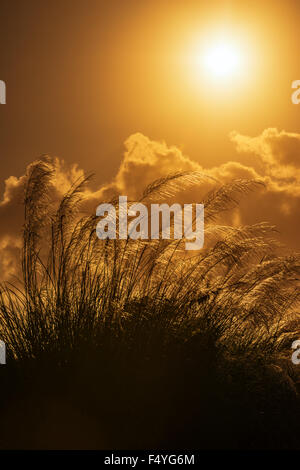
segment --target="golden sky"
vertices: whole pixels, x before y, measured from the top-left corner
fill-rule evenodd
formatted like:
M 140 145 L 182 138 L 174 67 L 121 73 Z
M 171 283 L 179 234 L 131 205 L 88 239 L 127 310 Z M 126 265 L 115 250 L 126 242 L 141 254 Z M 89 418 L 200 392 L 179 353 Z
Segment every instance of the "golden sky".
M 1 237 L 10 236 L 17 227 L 16 219 L 19 209 L 14 199 L 28 164 L 42 154 L 57 156 L 66 162 L 66 169 L 76 164 L 85 171 L 96 172 L 94 191 L 103 183 L 130 191 L 133 184 L 140 188 L 141 174 L 146 174 L 145 180 L 182 167 L 202 169 L 226 181 L 231 177 L 252 176 L 262 178 L 268 186 L 264 197 L 250 203 L 242 222 L 258 222 L 268 217 L 279 226 L 285 242 L 294 247 L 298 245 L 297 228 L 299 213 L 300 106 L 291 103 L 291 82 L 300 78 L 299 39 L 300 3 L 296 1 L 238 1 L 140 0 L 32 1 L 1 0 L 1 41 L 0 78 L 7 84 L 7 104 L 0 107 L 1 191 L 7 190 L 0 208 L 1 225 L 7 227 Z M 203 67 L 202 56 L 213 50 L 220 40 L 230 45 L 239 54 L 239 62 L 233 74 L 212 76 Z M 122 179 L 126 174 L 123 162 L 133 157 L 130 187 Z M 150 157 L 148 163 L 142 160 L 145 153 Z

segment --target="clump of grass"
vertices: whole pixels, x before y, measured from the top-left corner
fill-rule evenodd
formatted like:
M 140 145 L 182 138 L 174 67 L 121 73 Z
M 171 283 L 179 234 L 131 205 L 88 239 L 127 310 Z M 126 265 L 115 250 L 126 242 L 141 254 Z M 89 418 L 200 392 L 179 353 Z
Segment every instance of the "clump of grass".
M 0 294 L 0 313 L 1 337 L 7 345 L 8 355 L 17 369 L 23 387 L 25 370 L 55 396 L 59 387 L 67 387 L 79 407 L 84 407 L 86 415 L 94 414 L 108 447 L 170 446 L 235 447 L 276 446 L 279 441 L 288 447 L 297 424 L 288 422 L 286 416 L 273 409 L 269 402 L 270 393 L 280 397 L 281 403 L 289 405 L 292 416 L 299 405 L 296 386 L 296 371 L 291 369 L 288 352 L 293 339 L 300 338 L 299 323 L 297 319 L 299 262 L 299 254 L 278 255 L 274 229 L 265 222 L 241 228 L 218 224 L 218 215 L 236 206 L 239 197 L 249 194 L 261 183 L 242 179 L 219 187 L 204 198 L 206 246 L 194 256 L 185 256 L 184 240 L 99 240 L 95 234 L 96 216 L 80 216 L 80 206 L 88 178 L 73 185 L 55 210 L 49 210 L 53 169 L 47 161 L 38 161 L 30 167 L 25 191 L 22 266 L 23 280 L 21 285 L 2 284 Z M 185 172 L 170 175 L 151 184 L 140 197 L 143 203 L 174 196 L 178 190 L 200 183 L 206 175 Z M 135 431 L 143 416 L 149 420 L 142 433 Z M 32 393 L 36 400 L 41 400 L 41 389 L 38 385 Z M 285 425 L 289 427 L 288 437 L 282 441 L 282 429 Z M 124 419 L 128 421 L 126 431 L 119 428 Z M 274 437 L 274 415 L 279 428 Z M 173 417 L 177 409 L 178 421 Z

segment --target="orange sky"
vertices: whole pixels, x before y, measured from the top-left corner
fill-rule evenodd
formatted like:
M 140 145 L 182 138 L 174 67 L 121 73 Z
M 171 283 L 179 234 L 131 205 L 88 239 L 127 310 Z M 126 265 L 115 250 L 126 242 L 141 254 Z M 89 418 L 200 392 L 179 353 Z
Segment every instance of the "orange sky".
M 265 178 L 271 179 L 276 196 L 269 191 L 270 200 L 280 204 L 285 212 L 299 219 L 297 195 L 291 202 L 292 187 L 299 191 L 299 177 L 292 178 L 293 171 L 299 175 L 300 146 L 296 135 L 300 134 L 300 107 L 291 103 L 291 82 L 300 78 L 299 40 L 300 4 L 296 1 L 209 1 L 119 0 L 107 1 L 95 0 L 27 1 L 1 0 L 0 57 L 0 78 L 7 83 L 7 104 L 0 107 L 1 190 L 4 191 L 4 181 L 12 175 L 18 178 L 24 174 L 26 165 L 42 154 L 62 157 L 69 165 L 76 163 L 85 170 L 96 173 L 95 187 L 103 183 L 111 184 L 120 167 L 126 139 L 138 132 L 153 142 L 165 141 L 168 147 L 173 146 L 202 168 L 223 174 L 224 165 L 232 161 Z M 246 53 L 242 77 L 227 82 L 207 83 L 187 62 L 188 55 L 202 39 L 217 34 L 220 29 L 229 32 Z M 297 238 L 293 235 L 285 237 L 288 242 Z M 178 167 L 170 162 L 170 172 Z M 261 217 L 268 213 L 267 207 Z
M 1 132 L 0 147 L 3 178 L 12 174 L 21 175 L 24 165 L 43 152 L 58 155 L 71 162 L 75 161 L 109 180 L 119 165 L 123 141 L 131 134 L 138 131 L 156 140 L 162 139 L 181 148 L 194 159 L 207 166 L 233 158 L 234 149 L 227 136 L 233 130 L 255 136 L 265 128 L 273 127 L 299 132 L 300 109 L 290 103 L 291 81 L 300 77 L 300 63 L 298 49 L 300 10 L 299 2 L 266 1 L 262 2 L 224 1 L 219 2 L 142 0 L 111 1 L 28 1 L 24 2 L 1 0 L 1 78 L 7 82 L 7 106 L 1 108 L 0 117 Z M 203 30 L 212 31 L 220 27 L 233 30 L 250 44 L 253 55 L 246 85 L 233 83 L 230 96 L 221 102 L 212 98 L 213 90 L 196 84 L 191 70 L 183 70 L 182 53 L 195 46 L 193 41 Z

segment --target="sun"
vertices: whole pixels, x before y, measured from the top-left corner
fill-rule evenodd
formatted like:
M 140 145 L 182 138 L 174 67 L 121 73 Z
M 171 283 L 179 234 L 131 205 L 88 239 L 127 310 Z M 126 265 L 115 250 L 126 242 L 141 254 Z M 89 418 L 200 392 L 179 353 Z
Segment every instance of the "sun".
M 213 77 L 219 78 L 232 77 L 238 72 L 241 65 L 241 54 L 239 48 L 235 45 L 229 42 L 223 42 L 223 41 L 214 44 L 204 50 L 201 58 L 202 66 L 206 72 Z
M 180 51 L 180 75 L 183 79 L 185 89 L 188 93 L 192 93 L 194 98 L 201 100 L 201 103 L 218 103 L 226 106 L 229 102 L 239 105 L 242 98 L 255 91 L 253 85 L 257 83 L 261 74 L 259 66 L 261 62 L 261 56 L 257 53 L 256 44 L 251 35 L 243 30 L 237 29 L 232 26 L 232 28 L 226 27 L 215 28 L 211 27 L 201 31 L 191 32 Z
M 218 34 L 213 35 L 211 34 L 195 40 L 195 41 L 187 52 L 186 59 L 187 68 L 199 83 L 199 78 L 205 81 L 202 83 L 208 83 L 212 84 L 214 82 L 220 85 L 220 81 L 224 84 L 234 82 L 239 84 L 239 79 L 244 80 L 246 72 L 249 68 L 249 48 L 245 46 L 244 42 L 241 37 L 236 37 L 231 34 Z

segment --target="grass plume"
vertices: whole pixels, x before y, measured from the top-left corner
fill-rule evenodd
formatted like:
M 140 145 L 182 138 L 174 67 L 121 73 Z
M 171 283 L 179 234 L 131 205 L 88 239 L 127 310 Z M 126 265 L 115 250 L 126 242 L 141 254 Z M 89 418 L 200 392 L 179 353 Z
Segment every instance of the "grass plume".
M 205 247 L 192 256 L 187 256 L 183 248 L 184 240 L 99 240 L 95 234 L 96 216 L 80 216 L 80 206 L 88 178 L 75 182 L 55 210 L 50 210 L 50 189 L 53 170 L 48 162 L 38 161 L 30 167 L 25 189 L 22 264 L 23 279 L 20 285 L 2 284 L 0 292 L 0 334 L 7 347 L 14 384 L 19 383 L 21 394 L 28 376 L 45 384 L 49 404 L 49 392 L 57 405 L 58 388 L 71 390 L 73 407 L 85 410 L 85 416 L 97 415 L 97 430 L 91 431 L 89 443 L 71 437 L 69 446 L 135 447 L 168 446 L 246 448 L 283 446 L 294 447 L 299 405 L 296 368 L 291 367 L 290 350 L 292 340 L 300 338 L 300 329 L 297 310 L 299 303 L 299 254 L 279 255 L 274 227 L 264 222 L 240 228 L 219 223 L 220 214 L 235 207 L 242 196 L 249 195 L 261 183 L 249 180 L 236 180 L 211 192 L 203 200 L 205 207 Z M 149 185 L 139 199 L 144 203 L 166 198 L 203 181 L 207 177 L 198 173 L 184 172 L 167 176 Z M 49 445 L 41 438 L 34 438 L 29 434 L 23 443 L 24 447 Z M 41 387 L 37 386 L 27 398 L 29 408 L 34 406 L 34 399 L 41 403 Z M 58 446 L 61 441 L 52 436 L 50 445 Z M 12 446 L 7 437 L 3 436 L 3 446 Z M 280 407 L 286 405 L 291 413 L 281 413 Z M 2 386 L 3 402 L 10 403 Z M 92 444 L 99 432 L 101 443 Z M 141 416 L 149 421 L 141 426 Z M 138 422 L 143 432 L 137 432 Z

